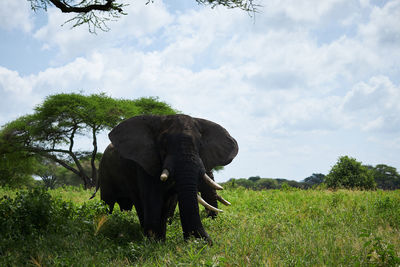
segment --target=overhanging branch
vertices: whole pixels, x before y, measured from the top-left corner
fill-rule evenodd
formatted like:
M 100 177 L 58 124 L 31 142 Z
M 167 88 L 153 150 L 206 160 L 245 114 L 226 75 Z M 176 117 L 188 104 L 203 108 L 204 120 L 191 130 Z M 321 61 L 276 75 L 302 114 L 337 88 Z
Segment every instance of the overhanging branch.
M 63 25 L 67 23 L 73 23 L 72 29 L 87 23 L 90 33 L 96 33 L 97 28 L 105 32 L 111 29 L 106 25 L 111 21 L 117 20 L 123 15 L 127 15 L 123 8 L 129 4 L 124 4 L 117 0 L 28 0 L 31 4 L 31 9 L 36 10 L 42 8 L 46 11 L 49 4 L 53 5 L 64 13 L 75 13 L 76 15 L 72 18 L 67 20 Z M 261 6 L 257 4 L 258 0 L 194 0 L 200 4 L 209 5 L 213 8 L 217 6 L 223 6 L 229 8 L 238 8 L 248 12 L 250 16 L 258 12 L 257 7 Z M 146 3 L 154 2 L 154 0 L 148 0 Z
M 49 0 L 51 3 L 65 13 L 86 13 L 97 10 L 100 11 L 109 11 L 113 10 L 117 11 L 121 13 L 123 12 L 121 5 L 118 5 L 114 4 L 114 0 L 108 0 L 103 4 L 91 4 L 84 6 L 71 6 L 64 2 L 65 1 L 57 0 Z

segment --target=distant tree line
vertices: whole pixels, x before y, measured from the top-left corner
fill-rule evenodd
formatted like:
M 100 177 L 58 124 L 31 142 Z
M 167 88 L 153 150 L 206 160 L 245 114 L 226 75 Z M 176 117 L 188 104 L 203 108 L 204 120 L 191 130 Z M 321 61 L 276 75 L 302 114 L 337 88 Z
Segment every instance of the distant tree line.
M 259 176 L 253 176 L 248 178 L 237 178 L 239 179 L 232 178 L 226 182 L 222 184 L 226 187 L 230 188 L 231 187 L 235 188 L 236 187 L 243 187 L 247 189 L 258 190 L 277 189 L 281 189 L 283 184 L 287 185 L 294 188 L 306 189 L 307 188 L 305 183 L 292 180 L 283 179 L 279 178 L 262 178 Z
M 400 175 L 395 168 L 384 164 L 379 164 L 375 166 L 367 165 L 363 165 L 355 159 L 347 156 L 341 156 L 327 175 L 320 173 L 315 173 L 301 181 L 297 181 L 278 178 L 262 178 L 259 176 L 252 176 L 248 178 L 241 178 L 237 179 L 233 178 L 226 182 L 224 186 L 231 187 L 242 187 L 254 190 L 278 189 L 290 187 L 300 189 L 323 188 L 331 188 L 336 189 L 341 188 L 352 189 L 369 190 L 373 189 L 392 190 L 400 189 Z

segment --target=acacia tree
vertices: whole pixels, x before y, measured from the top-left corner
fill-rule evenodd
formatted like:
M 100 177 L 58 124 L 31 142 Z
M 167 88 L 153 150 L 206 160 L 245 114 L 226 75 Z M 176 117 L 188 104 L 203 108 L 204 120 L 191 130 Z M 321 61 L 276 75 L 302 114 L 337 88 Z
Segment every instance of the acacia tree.
M 45 158 L 57 163 L 82 178 L 85 188 L 95 185 L 97 178 L 97 170 L 95 162 L 97 153 L 97 135 L 104 130 L 111 129 L 124 119 L 135 115 L 150 114 L 174 114 L 175 112 L 169 105 L 154 98 L 142 98 L 135 100 L 124 100 L 114 99 L 102 94 L 95 94 L 87 96 L 79 94 L 57 94 L 47 97 L 43 103 L 35 108 L 34 114 L 23 116 L 3 126 L 0 135 L 2 146 L 2 154 L 21 153 L 21 150 L 27 155 Z M 85 136 L 92 139 L 92 151 L 85 151 L 74 148 L 77 136 Z M 82 165 L 82 161 L 90 159 L 91 169 L 90 175 Z
M 39 9 L 47 10 L 48 6 L 54 6 L 65 13 L 76 13 L 77 15 L 66 22 L 73 22 L 73 27 L 79 26 L 83 24 L 88 24 L 90 32 L 95 32 L 97 28 L 105 31 L 109 30 L 107 23 L 108 21 L 117 19 L 124 15 L 128 14 L 123 10 L 127 5 L 121 0 L 29 0 L 32 8 L 35 11 Z M 238 8 L 248 12 L 256 12 L 256 5 L 253 0 L 194 0 L 200 4 L 209 5 L 213 7 L 220 5 L 229 8 Z M 155 0 L 148 0 L 146 4 L 153 2 Z

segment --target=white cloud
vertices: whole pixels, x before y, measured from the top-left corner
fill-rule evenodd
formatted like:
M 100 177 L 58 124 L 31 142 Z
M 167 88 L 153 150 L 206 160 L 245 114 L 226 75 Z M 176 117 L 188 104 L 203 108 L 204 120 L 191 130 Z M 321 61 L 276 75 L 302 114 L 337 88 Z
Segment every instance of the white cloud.
M 12 71 L 0 66 L 0 112 L 2 115 L 0 118 L 0 123 L 1 125 L 5 123 L 10 120 L 14 119 L 18 116 L 24 115 L 28 111 L 26 110 L 32 109 L 34 104 L 36 104 L 38 99 L 32 95 L 32 85 L 30 81 L 30 77 L 21 77 L 16 71 Z
M 9 70 L 3 67 L 0 67 L 0 83 L 2 90 L 7 93 L 18 94 L 23 94 L 30 93 L 31 89 L 31 86 L 29 85 L 29 81 L 28 81 L 24 79 L 19 76 L 18 72 Z
M 32 10 L 28 1 L 24 0 L 0 0 L 0 28 L 7 30 L 19 29 L 25 31 L 23 32 L 28 32 L 32 30 L 33 26 L 33 21 L 31 17 Z
M 93 82 L 97 82 L 101 80 L 103 64 L 101 61 L 102 57 L 94 53 L 90 59 L 78 58 L 64 66 L 56 68 L 49 68 L 41 72 L 36 75 L 22 76 L 16 71 L 12 71 L 0 66 L 0 96 L 0 105 L 1 117 L 0 124 L 4 123 L 8 120 L 14 119 L 19 116 L 32 112 L 33 107 L 43 101 L 44 97 L 50 94 L 65 92 L 78 92 L 86 89 L 85 87 Z M 95 88 L 92 92 L 97 92 Z
M 357 125 L 367 131 L 373 130 L 377 131 L 394 132 L 400 132 L 400 119 L 398 115 L 400 112 L 400 86 L 392 83 L 388 77 L 382 76 L 372 77 L 368 82 L 361 82 L 355 85 L 346 95 L 344 99 L 344 110 L 351 118 L 351 125 Z
M 383 75 L 387 76 L 392 80 L 399 82 L 398 67 L 400 63 L 400 51 L 399 47 L 400 39 L 400 29 L 398 25 L 400 25 L 400 2 L 396 0 L 386 2 L 381 6 L 374 6 L 370 8 L 371 12 L 368 20 L 359 24 L 358 41 L 369 51 L 369 55 L 375 57 L 374 72 L 369 75 L 371 76 L 378 75 Z
M 380 117 L 377 118 L 371 121 L 369 121 L 364 125 L 361 126 L 364 131 L 371 131 L 382 128 L 383 127 L 385 123 L 384 118 Z
M 376 47 L 385 48 L 385 49 L 392 48 L 397 48 L 400 41 L 400 1 L 389 1 L 382 7 L 375 6 L 372 10 L 369 22 L 360 26 L 360 33 L 362 36 L 364 38 Z M 398 51 L 398 49 L 391 49 L 393 53 L 393 51 Z
M 347 1 L 341 0 L 312 1 L 294 1 L 288 0 L 282 1 L 275 0 L 271 1 L 266 1 L 264 10 L 271 13 L 276 13 L 281 16 L 283 14 L 287 17 L 297 22 L 299 21 L 308 22 L 320 22 L 321 18 L 331 11 L 336 6 L 341 4 Z

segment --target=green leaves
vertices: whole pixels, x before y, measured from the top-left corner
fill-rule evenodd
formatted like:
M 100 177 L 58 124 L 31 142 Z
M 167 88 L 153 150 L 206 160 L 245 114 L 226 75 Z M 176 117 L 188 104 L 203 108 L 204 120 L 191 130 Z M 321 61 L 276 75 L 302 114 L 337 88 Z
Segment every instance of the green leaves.
M 400 257 L 397 257 L 396 252 L 394 248 L 394 245 L 386 242 L 380 236 L 376 236 L 366 229 L 362 229 L 361 233 L 359 236 L 366 239 L 363 246 L 367 251 L 367 258 L 369 261 L 370 265 L 375 266 L 398 266 L 400 263 Z
M 94 130 L 96 133 L 105 129 L 111 129 L 124 119 L 137 115 L 148 114 L 173 114 L 176 112 L 167 104 L 160 101 L 156 98 L 140 98 L 136 100 L 118 99 L 114 99 L 102 93 L 100 94 L 94 94 L 87 96 L 79 94 L 60 94 L 48 96 L 43 103 L 34 109 L 38 120 L 42 122 L 43 129 L 49 129 L 52 133 L 54 131 L 61 134 L 69 133 L 75 129 L 77 134 L 85 134 L 85 132 L 92 133 Z
M 84 134 L 93 130 L 97 132 L 107 128 L 111 128 L 122 119 L 124 112 L 123 108 L 119 106 L 118 101 L 106 96 L 107 95 L 102 94 L 86 96 L 79 94 L 58 94 L 56 95 L 48 96 L 43 103 L 35 109 L 37 115 L 37 119 L 43 123 L 43 129 L 58 133 L 61 135 L 68 135 L 75 130 L 77 134 Z
M 10 238 L 22 238 L 35 232 L 45 230 L 51 217 L 51 208 L 50 195 L 42 189 L 33 189 L 35 190 L 18 192 L 16 198 L 12 199 L 5 197 L 0 201 L 0 229 L 2 236 L 7 236 Z
M 376 185 L 374 179 L 373 174 L 370 170 L 355 159 L 347 156 L 341 156 L 338 161 L 332 168 L 329 173 L 326 177 L 325 181 L 328 187 L 333 188 L 361 189 L 365 189 L 366 190 L 371 189 L 375 189 Z
M 107 214 L 108 208 L 105 204 L 97 200 L 85 203 L 81 205 L 76 205 L 71 202 L 67 202 L 55 197 L 51 196 L 48 191 L 43 188 L 35 188 L 28 191 L 20 191 L 16 193 L 16 197 L 12 198 L 5 196 L 0 199 L 0 243 L 12 242 L 14 240 L 21 240 L 39 237 L 51 233 L 62 232 L 67 233 L 75 231 L 82 231 L 83 222 L 89 220 L 90 224 L 89 229 L 92 230 L 94 219 L 102 215 Z
M 178 112 L 167 105 L 166 103 L 159 101 L 160 100 L 156 97 L 149 97 L 147 98 L 143 97 L 130 102 L 125 102 L 125 105 L 127 105 L 127 110 L 129 110 L 129 105 L 131 108 L 136 107 L 137 109 L 138 110 L 134 110 L 135 114 L 138 115 L 152 115 L 150 114 L 159 115 L 170 115 L 175 114 Z M 133 112 L 133 110 L 130 111 Z
M 30 175 L 36 170 L 37 166 L 37 161 L 35 157 L 26 152 L 22 151 L 16 151 L 12 153 L 0 153 L 0 186 L 7 186 L 13 188 L 17 188 L 22 186 L 26 186 L 30 187 L 34 185 L 35 181 Z

